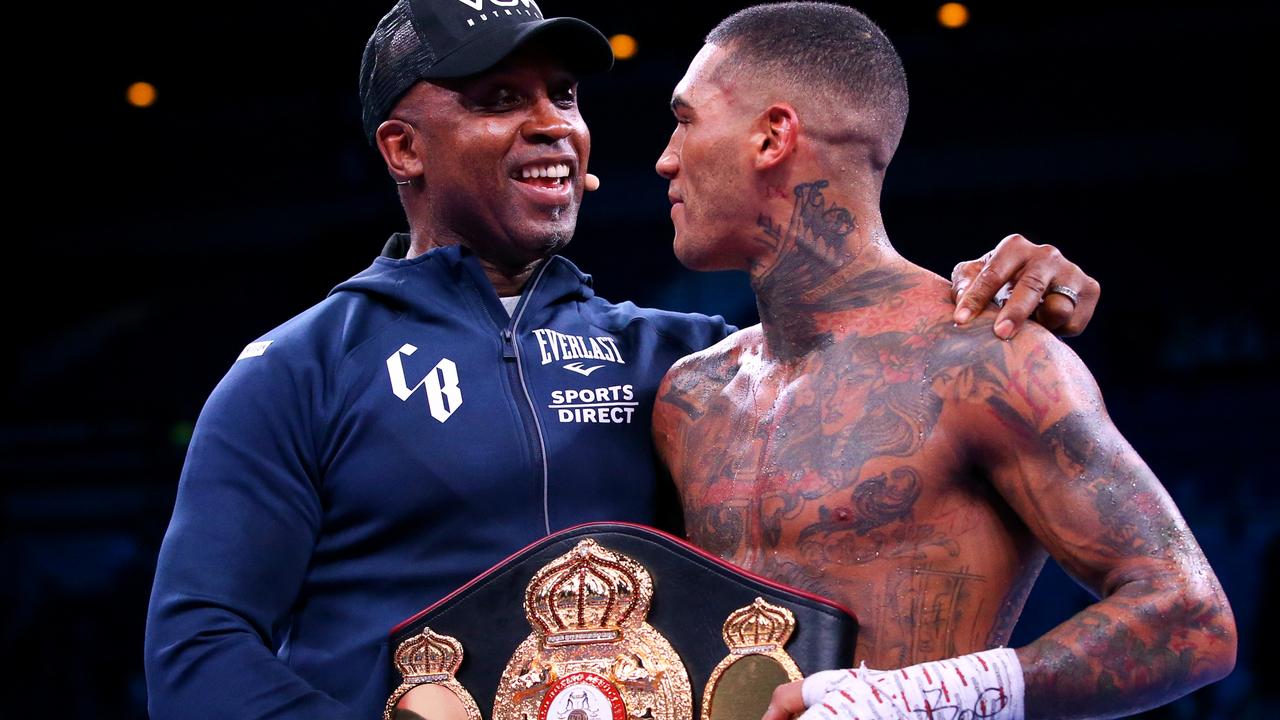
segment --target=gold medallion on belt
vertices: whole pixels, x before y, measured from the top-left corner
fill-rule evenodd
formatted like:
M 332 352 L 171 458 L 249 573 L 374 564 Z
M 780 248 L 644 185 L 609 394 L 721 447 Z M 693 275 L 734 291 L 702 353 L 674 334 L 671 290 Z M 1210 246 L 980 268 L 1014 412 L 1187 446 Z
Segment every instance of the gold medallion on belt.
M 515 651 L 499 682 L 492 720 L 624 720 L 628 717 L 661 720 L 684 720 L 692 715 L 692 690 L 685 668 L 668 640 L 646 622 L 653 595 L 653 583 L 648 571 L 634 560 L 604 548 L 589 538 L 538 571 L 527 587 L 523 607 L 532 632 Z

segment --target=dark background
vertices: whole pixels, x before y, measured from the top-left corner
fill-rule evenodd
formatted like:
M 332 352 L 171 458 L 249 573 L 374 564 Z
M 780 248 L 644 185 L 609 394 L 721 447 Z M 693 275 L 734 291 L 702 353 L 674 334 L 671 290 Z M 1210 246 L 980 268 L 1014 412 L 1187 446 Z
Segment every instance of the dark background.
M 141 654 L 144 616 L 155 556 L 168 519 L 187 440 L 204 398 L 245 344 L 323 297 L 330 287 L 368 265 L 389 233 L 404 227 L 393 187 L 363 139 L 355 90 L 360 50 L 389 0 L 186 4 L 140 2 L 50 6 L 39 22 L 10 24 L 10 32 L 37 47 L 20 58 L 9 144 L 12 218 L 0 432 L 0 610 L 0 645 L 6 665 L 0 716 L 23 717 L 52 711 L 80 718 L 145 717 Z M 1085 335 L 1070 342 L 1096 373 L 1115 421 L 1172 492 L 1225 584 L 1240 627 L 1240 661 L 1232 677 L 1153 714 L 1165 718 L 1272 718 L 1280 689 L 1266 678 L 1280 640 L 1273 617 L 1280 560 L 1280 505 L 1276 502 L 1278 363 L 1268 252 L 1274 241 L 1276 123 L 1262 108 L 1275 98 L 1275 12 L 1261 3 L 972 2 L 969 26 L 949 31 L 936 22 L 937 2 L 862 2 L 903 54 L 912 89 L 912 117 L 887 181 L 883 210 L 890 236 L 906 255 L 946 276 L 955 261 L 978 256 L 1011 231 L 1057 245 L 1103 284 L 1101 309 Z M 545 0 L 546 13 L 583 16 L 606 32 L 635 34 L 641 51 L 606 77 L 583 82 L 582 105 L 594 133 L 593 169 L 604 188 L 587 199 L 570 257 L 595 275 L 601 295 L 664 307 L 724 313 L 735 323 L 752 323 L 754 308 L 742 277 L 683 272 L 671 256 L 665 184 L 651 169 L 673 126 L 666 101 L 705 33 L 737 3 Z M 1023 643 L 1090 600 L 1053 566 L 1045 570 L 1014 638 Z M 159 102 L 144 111 L 125 104 L 125 88 L 138 79 L 158 86 Z

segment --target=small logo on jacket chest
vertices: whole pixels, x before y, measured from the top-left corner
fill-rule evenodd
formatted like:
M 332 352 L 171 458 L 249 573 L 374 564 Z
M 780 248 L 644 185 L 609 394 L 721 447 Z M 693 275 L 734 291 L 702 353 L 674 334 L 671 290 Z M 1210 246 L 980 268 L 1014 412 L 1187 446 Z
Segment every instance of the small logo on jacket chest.
M 626 364 L 615 338 L 604 336 L 585 336 L 564 334 L 550 329 L 541 328 L 532 330 L 538 343 L 541 365 L 570 360 L 575 361 L 562 364 L 563 369 L 585 376 L 589 376 L 609 363 L 622 365 Z
M 635 398 L 634 387 L 630 384 L 593 388 L 556 390 L 551 393 L 551 403 L 546 407 L 556 411 L 559 422 L 564 423 L 630 424 L 639 403 Z
M 393 392 L 401 401 L 408 401 L 420 387 L 424 390 L 431 416 L 441 423 L 447 421 L 461 405 L 463 401 L 456 364 L 450 358 L 443 358 L 420 380 L 412 387 L 408 386 L 401 356 L 410 356 L 417 352 L 417 347 L 406 343 L 396 352 L 387 358 L 386 363 Z

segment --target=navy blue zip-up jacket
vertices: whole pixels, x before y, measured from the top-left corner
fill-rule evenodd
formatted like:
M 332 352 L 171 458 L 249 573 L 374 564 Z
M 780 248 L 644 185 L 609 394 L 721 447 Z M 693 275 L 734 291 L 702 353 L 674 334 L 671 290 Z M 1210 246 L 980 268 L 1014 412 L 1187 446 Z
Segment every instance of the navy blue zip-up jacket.
M 249 345 L 211 395 L 196 426 L 180 483 L 174 515 L 160 553 L 146 632 L 146 673 L 152 718 L 336 718 L 378 718 L 391 683 L 384 647 L 390 628 L 522 547 L 558 529 L 591 520 L 653 521 L 657 473 L 650 441 L 651 412 L 657 385 L 674 360 L 721 340 L 731 330 L 721 319 L 613 304 L 593 295 L 590 279 L 564 258 L 553 257 L 538 268 L 510 317 L 470 251 L 455 245 L 407 261 L 384 258 L 334 290 L 326 300 Z

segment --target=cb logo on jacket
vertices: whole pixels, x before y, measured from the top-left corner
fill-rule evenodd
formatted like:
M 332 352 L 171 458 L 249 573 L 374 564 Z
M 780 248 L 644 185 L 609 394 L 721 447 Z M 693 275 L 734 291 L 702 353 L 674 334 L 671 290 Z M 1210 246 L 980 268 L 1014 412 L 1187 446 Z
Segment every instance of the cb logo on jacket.
M 439 422 L 443 423 L 450 418 L 463 402 L 456 365 L 450 358 L 443 358 L 420 380 L 413 387 L 409 387 L 405 376 L 401 356 L 411 356 L 417 351 L 417 347 L 406 343 L 398 351 L 387 358 L 386 362 L 393 392 L 401 401 L 407 401 L 420 388 L 424 388 L 431 415 Z

